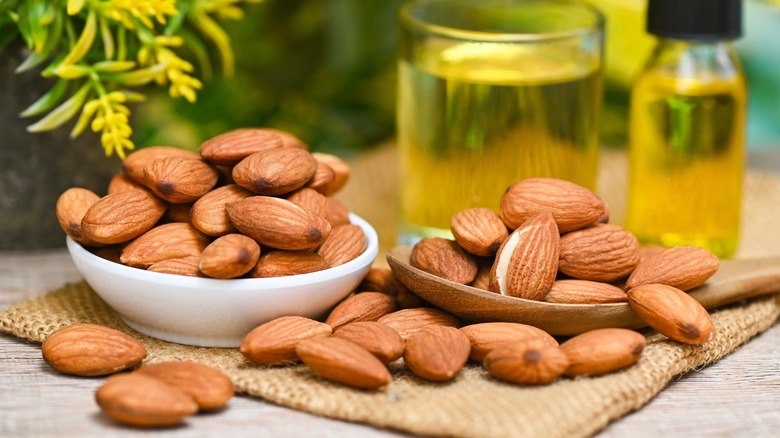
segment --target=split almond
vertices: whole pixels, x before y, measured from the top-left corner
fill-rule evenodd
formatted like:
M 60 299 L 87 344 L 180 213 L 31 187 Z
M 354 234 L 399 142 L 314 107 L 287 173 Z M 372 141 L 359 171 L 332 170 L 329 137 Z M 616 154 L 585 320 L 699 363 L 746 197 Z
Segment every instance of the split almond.
M 477 263 L 473 256 L 462 249 L 455 241 L 437 237 L 422 239 L 414 245 L 410 258 L 410 264 L 416 268 L 441 278 L 461 284 L 468 284 L 475 278 L 478 268 Z
M 573 337 L 562 343 L 560 347 L 569 359 L 569 365 L 565 372 L 567 376 L 601 374 L 623 368 L 636 362 L 645 348 L 646 342 L 645 337 L 636 331 L 619 328 L 608 328 L 589 331 Z
M 346 339 L 335 337 L 321 337 L 300 342 L 295 350 L 299 358 L 313 372 L 323 378 L 350 386 L 367 389 L 375 389 L 385 386 L 391 382 L 392 378 L 389 371 L 381 361 L 364 348 Z
M 547 384 L 553 381 L 565 372 L 569 365 L 569 360 L 567 356 L 558 345 L 552 345 L 540 339 L 528 339 L 523 341 L 505 344 L 489 352 L 485 357 L 483 363 L 484 368 L 493 376 L 499 379 L 514 383 L 525 384 Z
M 273 148 L 250 155 L 234 166 L 232 173 L 235 183 L 247 189 L 260 195 L 281 195 L 290 193 L 304 186 L 314 175 L 317 169 L 317 162 L 307 150 L 294 148 Z
M 45 361 L 56 370 L 62 373 L 83 376 L 98 376 L 107 375 L 138 366 L 147 354 L 146 348 L 134 338 L 117 330 L 94 324 L 75 324 L 55 330 L 45 338 L 42 347 L 42 354 Z
M 297 251 L 273 250 L 260 256 L 256 265 L 253 269 L 249 271 L 248 276 L 254 278 L 279 277 L 303 274 L 320 271 L 330 268 L 330 267 L 319 254 L 303 250 Z
M 367 350 L 381 361 L 386 364 L 394 361 L 403 356 L 405 345 L 404 341 L 396 331 L 386 325 L 373 321 L 357 321 L 339 327 L 334 331 L 333 336 L 347 340 L 359 345 Z
M 331 336 L 332 329 L 329 325 L 309 318 L 298 316 L 283 316 L 267 322 L 255 328 L 245 336 L 240 347 L 240 352 L 249 360 L 255 363 L 268 365 L 294 362 L 298 360 L 295 350 L 298 343 L 304 340 L 317 337 Z
M 719 270 L 719 258 L 707 249 L 695 246 L 681 246 L 660 251 L 656 255 L 641 262 L 636 268 L 627 281 L 626 286 L 630 289 L 644 284 L 657 283 L 663 284 L 687 291 L 703 284 Z
M 586 280 L 566 279 L 554 281 L 552 288 L 544 298 L 544 301 L 556 303 L 569 304 L 598 304 L 624 302 L 628 300 L 625 291 L 616 286 L 606 283 Z
M 98 388 L 95 396 L 97 403 L 104 414 L 118 422 L 135 426 L 152 427 L 172 426 L 182 423 L 186 417 L 196 414 L 198 410 L 198 405 L 190 396 L 181 390 L 157 378 L 137 373 L 113 376 Z
M 452 315 L 437 309 L 420 307 L 399 310 L 388 314 L 378 319 L 377 322 L 384 324 L 392 328 L 404 339 L 408 338 L 418 331 L 426 327 L 434 325 L 457 327 L 461 325 L 459 320 Z
M 607 282 L 615 281 L 630 275 L 639 262 L 639 243 L 634 235 L 622 227 L 612 224 L 597 224 L 587 228 L 571 232 L 561 236 L 560 245 L 560 260 L 558 266 L 561 273 L 577 279 Z
M 156 160 L 146 165 L 144 169 L 145 185 L 161 198 L 172 203 L 192 203 L 210 191 L 216 184 L 218 180 L 218 173 L 216 169 L 202 160 L 178 157 L 168 157 Z
M 394 298 L 383 293 L 377 292 L 363 292 L 351 296 L 340 303 L 331 311 L 326 321 L 331 327 L 335 330 L 344 325 L 359 321 L 375 321 L 383 316 L 396 311 L 397 306 Z
M 646 284 L 632 288 L 628 292 L 628 300 L 632 308 L 650 327 L 676 341 L 688 344 L 701 344 L 711 341 L 715 336 L 715 328 L 709 314 L 701 304 L 688 294 L 674 287 L 661 284 Z
M 111 244 L 127 242 L 150 230 L 164 214 L 166 207 L 164 202 L 148 191 L 142 190 L 130 190 L 107 195 L 96 202 L 87 210 L 81 224 L 81 230 L 85 238 L 102 244 Z
M 412 335 L 406 340 L 406 348 L 404 354 L 405 365 L 416 375 L 424 379 L 436 382 L 442 382 L 450 380 L 458 374 L 468 360 L 470 345 L 468 338 L 455 327 L 435 325 L 423 328 Z
M 357 258 L 366 250 L 368 243 L 365 234 L 360 226 L 352 224 L 346 224 L 333 227 L 329 235 L 317 250 L 317 253 L 332 267 L 339 266 Z
M 470 341 L 471 347 L 469 358 L 475 361 L 482 362 L 486 355 L 491 351 L 503 345 L 510 343 L 515 343 L 533 339 L 538 339 L 551 346 L 557 346 L 558 342 L 550 335 L 546 332 L 542 330 L 532 326 L 524 324 L 507 322 L 487 322 L 468 325 L 460 328 Z
M 501 219 L 494 211 L 487 208 L 471 208 L 460 211 L 451 217 L 451 230 L 456 242 L 466 251 L 477 256 L 493 256 L 498 250 L 502 243 L 509 235 L 508 231 Z
M 490 290 L 505 295 L 533 300 L 541 300 L 547 294 L 556 278 L 559 260 L 559 244 L 560 238 L 554 218 L 548 213 L 541 213 L 530 217 L 506 239 L 497 253 L 491 272 Z
M 201 233 L 190 224 L 177 222 L 158 226 L 148 231 L 131 242 L 123 249 L 120 259 L 121 263 L 134 267 L 145 268 L 163 260 L 194 256 L 199 256 L 209 243 L 208 237 Z
M 526 178 L 509 187 L 502 197 L 500 205 L 502 219 L 509 228 L 514 230 L 520 226 L 530 217 L 543 212 L 551 213 L 561 234 L 583 228 L 596 222 L 606 212 L 606 207 L 603 201 L 591 191 L 583 187 L 568 181 L 552 178 Z
M 314 249 L 321 245 L 331 232 L 331 225 L 323 218 L 285 199 L 263 196 L 255 196 L 233 202 L 226 205 L 229 218 L 236 228 L 242 233 L 254 239 L 261 244 L 277 249 L 292 250 L 303 250 Z
M 217 188 L 204 195 L 193 204 L 191 211 L 191 221 L 193 226 L 205 234 L 212 236 L 220 236 L 237 231 L 227 215 L 226 204 L 248 198 L 254 194 L 233 183 Z
M 213 410 L 223 408 L 234 395 L 234 388 L 230 379 L 224 374 L 218 370 L 209 366 L 190 361 L 178 361 L 174 362 L 165 362 L 144 366 L 134 373 L 157 378 L 180 390 L 192 398 L 197 403 L 199 410 Z
M 94 245 L 98 243 L 86 238 L 82 229 L 82 221 L 88 209 L 101 198 L 90 190 L 83 188 L 75 187 L 65 190 L 59 197 L 56 204 L 56 214 L 59 225 L 67 235 L 77 242 L 86 245 Z
M 137 183 L 145 186 L 145 182 L 144 167 L 154 161 L 162 158 L 171 157 L 177 157 L 193 159 L 199 159 L 199 155 L 190 151 L 178 148 L 167 146 L 153 146 L 139 149 L 131 153 L 123 160 L 122 165 L 123 173 L 131 180 Z
M 200 156 L 207 161 L 217 165 L 232 166 L 236 164 L 246 157 L 254 153 L 270 149 L 279 148 L 283 147 L 283 141 L 281 136 L 273 130 L 260 128 L 244 128 L 234 130 L 221 134 L 206 141 L 200 146 L 199 150 Z

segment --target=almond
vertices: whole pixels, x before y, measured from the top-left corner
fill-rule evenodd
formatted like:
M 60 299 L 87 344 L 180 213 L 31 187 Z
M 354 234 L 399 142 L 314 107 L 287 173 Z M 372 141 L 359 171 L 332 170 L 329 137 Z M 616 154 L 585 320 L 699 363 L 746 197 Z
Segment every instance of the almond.
M 304 341 L 297 345 L 296 352 L 301 361 L 311 369 L 311 371 L 323 378 L 354 387 L 369 389 L 379 388 L 385 386 L 391 382 L 392 378 L 386 366 L 366 349 L 348 340 L 336 337 L 321 337 Z
M 295 204 L 300 206 L 305 209 L 322 217 L 326 218 L 328 214 L 329 203 L 328 198 L 324 195 L 311 188 L 301 188 L 290 195 L 287 199 Z
M 318 152 L 313 152 L 312 155 L 318 163 L 325 164 L 334 171 L 334 177 L 332 181 L 324 187 L 323 193 L 327 196 L 330 196 L 336 193 L 344 187 L 350 176 L 351 171 L 349 165 L 336 155 Z
M 619 328 L 608 328 L 592 330 L 575 336 L 562 343 L 560 347 L 569 359 L 569 365 L 564 374 L 568 376 L 601 374 L 623 368 L 636 362 L 641 355 L 646 344 L 645 337 L 636 331 Z
M 601 304 L 608 303 L 627 302 L 627 296 L 625 291 L 611 284 L 586 280 L 566 279 L 556 281 L 544 299 L 544 301 L 556 303 L 575 304 Z
M 411 335 L 406 341 L 406 348 L 404 354 L 405 365 L 416 375 L 424 379 L 436 382 L 442 382 L 450 380 L 460 371 L 468 360 L 470 345 L 468 338 L 456 328 L 447 326 L 433 325 L 424 328 Z
M 317 253 L 332 267 L 339 266 L 357 258 L 366 250 L 368 243 L 365 235 L 361 227 L 351 224 L 346 224 L 333 227 L 331 233 L 317 250 Z
M 120 259 L 123 264 L 135 267 L 146 268 L 162 260 L 180 258 L 190 256 L 199 256 L 209 242 L 208 237 L 196 230 L 192 225 L 185 223 L 170 223 L 155 227 L 134 240 L 123 249 Z
M 200 260 L 200 256 L 187 256 L 182 258 L 167 259 L 154 263 L 147 268 L 148 271 L 162 273 L 195 277 L 201 277 L 205 276 L 200 271 L 199 266 Z M 120 263 L 118 259 L 116 263 Z
M 372 266 L 361 281 L 357 288 L 358 291 L 374 291 L 384 293 L 394 297 L 398 291 L 397 281 L 391 269 L 383 267 Z
M 232 175 L 235 183 L 249 190 L 261 195 L 281 195 L 292 192 L 302 187 L 315 175 L 317 168 L 317 162 L 307 150 L 293 148 L 279 148 L 277 149 L 270 149 L 252 154 L 242 160 L 233 168 Z
M 477 256 L 493 256 L 509 234 L 507 229 L 501 219 L 494 211 L 487 208 L 471 208 L 460 211 L 451 217 L 451 230 L 456 242 L 466 251 Z
M 107 191 L 108 194 L 124 191 L 136 189 L 137 190 L 147 190 L 146 186 L 143 185 L 132 180 L 124 174 L 118 174 L 113 176 L 109 183 Z
M 437 237 L 422 239 L 414 245 L 410 258 L 410 264 L 414 267 L 441 278 L 461 284 L 468 284 L 475 278 L 478 268 L 477 263 L 473 256 L 463 250 L 455 241 Z
M 474 279 L 469 285 L 469 286 L 486 291 L 491 292 L 490 288 L 490 284 L 493 259 L 483 258 L 485 259 L 478 260 L 478 269 L 477 274 Z
M 87 210 L 82 221 L 82 233 L 86 239 L 104 244 L 111 244 L 127 242 L 150 230 L 164 214 L 166 207 L 164 202 L 151 193 L 144 190 L 130 190 L 107 195 L 96 202 Z
M 329 187 L 334 181 L 336 176 L 334 170 L 328 165 L 318 160 L 315 174 L 312 177 L 304 186 L 307 187 L 327 196 L 328 194 Z
M 701 344 L 711 341 L 715 336 L 715 328 L 709 314 L 701 304 L 688 294 L 674 287 L 661 284 L 646 284 L 632 288 L 627 292 L 629 304 L 639 317 L 655 330 L 676 341 L 688 344 Z
M 386 325 L 373 321 L 357 321 L 339 327 L 334 331 L 333 336 L 350 341 L 364 348 L 384 363 L 389 363 L 398 359 L 403 356 L 405 345 L 404 341 L 396 331 Z
M 283 316 L 267 322 L 255 328 L 245 336 L 240 347 L 240 352 L 251 362 L 268 365 L 281 364 L 297 361 L 298 357 L 295 351 L 297 344 L 304 340 L 317 337 L 331 336 L 332 330 L 329 325 L 309 318 L 298 316 Z
M 532 339 L 538 339 L 551 346 L 557 346 L 558 342 L 550 335 L 546 332 L 533 326 L 518 323 L 502 322 L 487 322 L 468 325 L 460 328 L 470 341 L 471 347 L 469 358 L 475 361 L 482 362 L 488 353 L 498 347 L 508 343 L 515 343 Z
M 719 258 L 708 250 L 697 246 L 681 246 L 660 251 L 655 256 L 644 259 L 636 268 L 628 279 L 626 284 L 629 289 L 645 284 L 656 283 L 665 284 L 686 291 L 701 285 L 716 273 L 719 268 Z
M 327 212 L 325 219 L 334 227 L 339 225 L 346 224 L 350 223 L 349 212 L 348 208 L 340 201 L 334 198 L 328 198 L 328 207 Z
M 151 427 L 172 426 L 182 423 L 186 417 L 197 413 L 198 405 L 189 395 L 157 378 L 135 373 L 113 376 L 97 389 L 95 398 L 103 413 L 109 417 L 121 423 L 137 426 Z
M 180 390 L 192 398 L 197 403 L 199 410 L 213 410 L 223 408 L 234 395 L 234 388 L 230 379 L 220 371 L 209 366 L 190 361 L 178 361 L 176 362 L 164 362 L 142 367 L 135 373 L 156 378 Z
M 178 157 L 166 157 L 154 161 L 144 166 L 145 185 L 161 198 L 172 203 L 192 203 L 210 191 L 216 184 L 218 180 L 218 173 L 216 169 L 200 159 L 194 159 Z
M 358 321 L 375 321 L 383 316 L 396 311 L 397 306 L 394 298 L 383 293 L 377 292 L 362 292 L 349 297 L 337 305 L 330 313 L 326 321 L 334 330 L 347 324 Z
M 227 204 L 226 208 L 231 221 L 240 232 L 254 239 L 261 244 L 277 249 L 294 250 L 305 250 L 318 248 L 331 232 L 331 226 L 325 219 L 304 209 L 288 200 L 265 196 L 255 196 Z
M 559 246 L 560 238 L 556 224 L 551 214 L 547 213 L 540 213 L 531 217 L 513 232 L 503 243 L 496 256 L 491 272 L 490 290 L 505 295 L 533 300 L 541 300 L 549 291 L 556 278 L 559 260 Z
M 225 279 L 240 277 L 254 268 L 260 256 L 261 250 L 259 245 L 249 237 L 235 233 L 225 235 L 218 238 L 205 247 L 200 255 L 199 270 L 208 277 Z
M 516 229 L 533 215 L 544 212 L 551 213 L 561 234 L 583 228 L 596 222 L 605 212 L 606 208 L 604 202 L 590 190 L 568 181 L 552 178 L 526 178 L 509 187 L 502 197 L 500 204 L 502 221 L 511 229 Z
M 460 322 L 457 318 L 450 314 L 437 309 L 419 307 L 421 308 L 411 308 L 399 310 L 388 314 L 378 319 L 377 322 L 384 324 L 394 329 L 403 339 L 407 339 L 416 332 L 428 326 L 435 325 L 458 327 L 460 326 Z
M 111 245 L 95 248 L 86 248 L 95 255 L 106 260 L 116 263 L 121 263 L 120 259 L 123 246 L 121 245 Z
M 167 207 L 164 216 L 164 220 L 171 222 L 178 222 L 191 223 L 192 220 L 191 215 L 192 203 L 183 203 L 179 204 L 169 203 Z
M 299 148 L 300 149 L 309 150 L 308 145 L 304 143 L 301 139 L 294 135 L 288 132 L 270 128 L 263 128 L 275 133 L 282 139 L 283 147 Z
M 232 166 L 236 164 L 246 157 L 254 153 L 276 148 L 281 148 L 283 144 L 282 136 L 270 129 L 254 128 L 244 128 L 230 131 L 212 138 L 204 142 L 200 147 L 199 152 L 202 158 L 211 163 L 219 165 Z
M 249 271 L 248 276 L 254 278 L 278 277 L 303 274 L 320 271 L 330 268 L 320 255 L 309 251 L 296 251 L 274 250 L 261 255 L 255 267 Z
M 204 195 L 193 204 L 191 211 L 191 221 L 193 226 L 205 234 L 212 236 L 220 236 L 237 231 L 227 215 L 226 204 L 248 198 L 255 195 L 235 184 L 230 184 L 217 188 Z
M 169 157 L 176 157 L 198 159 L 198 154 L 190 151 L 178 148 L 166 146 L 152 146 L 139 149 L 131 153 L 123 160 L 122 165 L 123 173 L 131 180 L 137 183 L 145 186 L 145 182 L 144 169 L 146 165 L 158 159 Z
M 622 227 L 612 224 L 598 224 L 572 232 L 561 236 L 560 259 L 558 267 L 561 273 L 577 279 L 608 282 L 615 281 L 630 275 L 639 262 L 639 243 L 634 235 Z
M 61 373 L 83 376 L 98 376 L 107 375 L 138 366 L 147 354 L 146 348 L 134 338 L 117 330 L 95 324 L 75 324 L 57 329 L 47 336 L 42 345 L 42 354 L 45 361 L 53 368 Z
M 503 345 L 489 352 L 484 358 L 483 367 L 493 376 L 499 379 L 514 383 L 525 384 L 548 384 L 564 373 L 569 365 L 569 360 L 567 356 L 558 345 L 552 345 L 540 339 L 527 339 L 527 340 Z
M 99 243 L 85 237 L 82 228 L 82 221 L 88 209 L 101 198 L 90 190 L 84 188 L 74 187 L 63 192 L 59 197 L 56 204 L 56 216 L 59 224 L 63 231 L 74 240 L 84 245 L 95 245 Z

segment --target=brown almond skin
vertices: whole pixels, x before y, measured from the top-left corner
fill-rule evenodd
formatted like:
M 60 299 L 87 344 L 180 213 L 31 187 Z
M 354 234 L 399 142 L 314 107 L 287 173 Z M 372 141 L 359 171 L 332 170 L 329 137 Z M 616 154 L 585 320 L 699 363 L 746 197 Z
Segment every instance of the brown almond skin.
M 226 279 L 239 277 L 245 274 L 255 267 L 260 256 L 261 248 L 254 240 L 241 234 L 234 233 L 222 236 L 216 239 L 204 248 L 200 256 L 199 267 L 200 272 L 209 277 Z
M 391 296 L 395 296 L 398 291 L 397 281 L 391 269 L 384 267 L 380 267 L 372 266 L 360 283 L 357 288 L 358 291 L 369 291 L 382 292 Z
M 82 233 L 86 239 L 104 244 L 112 244 L 128 242 L 151 229 L 165 213 L 166 207 L 165 203 L 153 194 L 143 190 L 130 190 L 107 195 L 96 202 L 87 210 L 81 224 Z
M 138 366 L 147 355 L 147 349 L 134 338 L 120 331 L 99 325 L 89 324 L 75 324 L 57 329 L 48 335 L 45 339 L 42 346 L 42 354 L 45 361 L 57 371 L 67 374 L 83 376 L 103 376 Z
M 209 243 L 208 237 L 201 233 L 188 223 L 180 223 L 176 222 L 157 226 L 148 231 L 131 242 L 123 249 L 120 259 L 121 263 L 131 266 L 145 269 L 154 264 L 163 260 L 191 256 L 199 256 Z
M 486 208 L 470 208 L 461 211 L 452 216 L 450 226 L 456 242 L 465 250 L 473 255 L 486 257 L 495 255 L 504 240 L 509 236 L 509 232 L 499 216 L 493 210 Z
M 414 245 L 410 258 L 410 264 L 414 267 L 441 278 L 461 284 L 468 284 L 473 281 L 476 276 L 478 269 L 477 263 L 473 256 L 465 251 L 454 241 L 438 237 L 422 239 Z
M 318 254 L 332 267 L 338 266 L 346 263 L 356 258 L 365 252 L 368 244 L 366 236 L 361 227 L 353 224 L 346 224 L 333 227 L 329 235 L 317 250 Z
M 327 197 L 313 189 L 304 187 L 290 194 L 287 199 L 295 204 L 300 206 L 305 209 L 324 218 L 327 217 L 329 205 L 329 201 Z
M 328 198 L 328 209 L 325 218 L 331 225 L 333 227 L 344 224 L 350 223 L 349 212 L 348 208 L 340 201 L 334 198 Z
M 569 304 L 599 304 L 625 302 L 628 300 L 627 296 L 624 290 L 611 284 L 586 280 L 566 279 L 556 281 L 546 296 L 544 297 L 544 301 L 556 303 Z
M 558 342 L 550 335 L 546 332 L 542 330 L 532 326 L 524 324 L 507 322 L 488 322 L 468 325 L 460 328 L 470 341 L 471 349 L 469 356 L 470 359 L 481 363 L 489 352 L 503 345 L 510 343 L 516 343 L 532 339 L 538 339 L 551 346 L 557 346 Z
M 323 378 L 354 387 L 368 389 L 375 389 L 385 386 L 391 382 L 392 378 L 389 371 L 381 361 L 364 348 L 346 339 L 335 337 L 321 337 L 303 341 L 298 344 L 295 350 L 302 362 L 309 367 L 311 371 Z
M 455 327 L 434 325 L 426 327 L 415 333 L 406 340 L 406 348 L 404 354 L 405 365 L 416 375 L 424 379 L 436 382 L 442 382 L 450 380 L 458 374 L 468 360 L 470 345 L 468 338 Z
M 332 154 L 317 152 L 313 152 L 312 155 L 318 163 L 324 163 L 334 171 L 334 179 L 324 187 L 323 193 L 327 196 L 332 196 L 343 188 L 349 179 L 351 173 L 350 166 L 338 156 Z
M 326 321 L 331 327 L 335 330 L 347 324 L 359 321 L 375 321 L 383 316 L 396 311 L 397 305 L 394 298 L 383 293 L 377 292 L 362 292 L 349 297 L 337 305 L 330 313 Z
M 82 221 L 88 209 L 100 199 L 100 196 L 87 189 L 78 187 L 74 187 L 64 191 L 59 197 L 56 204 L 56 214 L 58 222 L 63 231 L 74 240 L 84 245 L 99 245 L 98 243 L 87 238 L 84 235 L 82 228 Z
M 602 374 L 626 367 L 637 361 L 646 346 L 646 338 L 636 331 L 619 328 L 595 329 L 594 330 L 580 334 L 569 339 L 560 345 L 561 350 L 566 354 L 569 360 L 569 365 L 564 374 L 569 376 Z
M 392 362 L 402 357 L 405 349 L 405 342 L 395 330 L 383 324 L 373 321 L 356 321 L 339 327 L 334 331 L 333 336 L 347 340 L 359 345 L 367 350 L 385 364 Z
M 696 246 L 679 246 L 660 251 L 653 256 L 642 261 L 631 274 L 626 283 L 627 288 L 633 288 L 644 284 L 659 283 L 674 287 L 684 291 L 690 290 L 703 284 L 719 270 L 719 258 L 707 249 Z
M 195 277 L 204 277 L 199 268 L 200 258 L 199 256 L 187 256 L 182 258 L 167 259 L 154 263 L 147 268 L 148 271 L 162 273 Z
M 107 190 L 108 194 L 124 191 L 136 189 L 137 190 L 148 190 L 145 186 L 132 180 L 124 174 L 118 174 L 113 176 L 109 183 Z
M 246 335 L 240 346 L 240 351 L 246 359 L 256 364 L 269 365 L 284 364 L 298 361 L 298 357 L 295 351 L 297 343 L 310 338 L 329 336 L 332 334 L 332 328 L 327 324 L 319 322 L 309 318 L 297 316 L 283 316 L 267 322 L 255 328 Z
M 598 224 L 576 231 L 561 236 L 560 247 L 560 258 L 558 266 L 561 273 L 577 279 L 607 282 L 612 282 L 629 276 L 639 263 L 639 243 L 634 235 L 622 227 L 612 224 Z
M 526 178 L 509 187 L 502 197 L 500 205 L 502 219 L 509 229 L 513 230 L 517 228 L 530 217 L 541 212 L 549 212 L 554 218 L 561 234 L 583 228 L 596 222 L 606 212 L 606 207 L 603 201 L 591 191 L 583 187 L 568 181 L 552 178 Z
M 394 329 L 403 339 L 407 339 L 416 332 L 428 326 L 437 325 L 458 327 L 462 324 L 455 316 L 437 309 L 420 307 L 414 308 L 402 309 L 388 314 L 378 319 L 377 322 L 384 324 Z
M 205 194 L 194 203 L 191 210 L 191 222 L 194 227 L 205 234 L 211 236 L 220 236 L 237 231 L 227 215 L 226 204 L 244 199 L 255 195 L 251 192 L 246 190 L 235 184 L 230 184 L 217 188 Z
M 191 215 L 191 211 L 193 204 L 189 203 L 174 204 L 169 202 L 164 216 L 164 220 L 170 222 L 178 222 L 191 223 L 192 220 Z
M 207 193 L 217 184 L 219 175 L 216 169 L 212 166 L 199 159 L 193 159 L 178 157 L 168 157 L 153 161 L 144 167 L 145 185 L 161 198 L 172 203 L 190 203 L 194 202 Z
M 118 422 L 134 426 L 149 427 L 160 427 L 177 425 L 182 423 L 186 417 L 196 414 L 198 410 L 198 405 L 188 394 L 158 378 L 136 373 L 111 376 L 98 390 L 95 395 L 96 401 L 103 413 Z
M 259 195 L 274 196 L 290 193 L 302 187 L 315 175 L 317 168 L 317 162 L 308 151 L 296 148 L 274 148 L 249 155 L 233 167 L 232 175 L 235 183 Z
M 264 278 L 290 276 L 320 271 L 331 268 L 322 258 L 319 254 L 309 251 L 302 250 L 298 251 L 274 250 L 261 255 L 256 265 L 246 276 L 253 278 Z
M 304 186 L 312 189 L 326 196 L 328 195 L 328 187 L 332 184 L 336 177 L 335 172 L 330 166 L 318 160 L 315 174 L 311 178 Z
M 199 148 L 200 156 L 205 160 L 216 165 L 233 166 L 249 155 L 265 150 L 283 147 L 283 141 L 281 136 L 273 130 L 260 128 L 243 128 L 233 130 L 219 135 L 205 141 Z
M 569 360 L 566 354 L 556 345 L 551 345 L 540 339 L 529 339 L 524 341 L 505 344 L 491 351 L 484 359 L 483 366 L 492 376 L 505 381 L 521 384 L 549 384 L 564 373 L 569 365 Z
M 123 173 L 131 180 L 137 183 L 145 186 L 145 182 L 144 169 L 146 165 L 158 159 L 168 157 L 176 157 L 198 159 L 199 155 L 191 151 L 183 149 L 167 146 L 152 146 L 139 149 L 131 153 L 123 160 L 122 165 Z
M 307 150 L 309 149 L 308 145 L 299 138 L 293 134 L 288 132 L 271 128 L 262 128 L 275 133 L 282 139 L 283 147 L 287 147 L 296 148 Z
M 199 410 L 215 410 L 224 407 L 234 395 L 234 387 L 230 379 L 220 371 L 209 366 L 190 361 L 172 361 L 146 365 L 134 373 L 157 378 L 189 395 L 197 403 Z
M 228 215 L 232 223 L 241 233 L 254 239 L 260 244 L 278 249 L 291 250 L 305 250 L 314 249 L 321 245 L 331 232 L 331 226 L 326 220 L 285 199 L 263 196 L 255 196 L 233 202 L 226 205 Z
M 639 317 L 655 330 L 676 341 L 688 344 L 704 344 L 715 338 L 715 327 L 708 312 L 700 303 L 686 293 L 674 287 L 660 284 L 645 284 L 631 289 L 627 292 L 629 304 Z
M 489 286 L 491 291 L 510 296 L 532 300 L 542 300 L 554 283 L 558 268 L 560 238 L 554 218 L 548 213 L 539 213 L 529 218 L 506 239 L 497 253 L 490 275 L 491 279 Z

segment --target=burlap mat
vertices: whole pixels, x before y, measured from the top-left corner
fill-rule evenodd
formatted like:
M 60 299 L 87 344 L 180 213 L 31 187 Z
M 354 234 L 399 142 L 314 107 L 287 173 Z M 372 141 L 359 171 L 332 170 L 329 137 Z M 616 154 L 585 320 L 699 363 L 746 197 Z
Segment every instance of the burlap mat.
M 381 391 L 356 390 L 321 380 L 300 365 L 278 368 L 257 367 L 247 362 L 236 349 L 198 348 L 169 343 L 144 336 L 125 326 L 116 314 L 84 283 L 77 283 L 19 304 L 0 313 L 0 331 L 41 343 L 47 334 L 61 326 L 83 322 L 101 324 L 130 333 L 144 343 L 149 351 L 146 363 L 188 359 L 220 368 L 233 380 L 238 390 L 271 402 L 319 415 L 431 436 L 527 437 L 590 436 L 612 421 L 642 406 L 655 395 L 674 377 L 714 362 L 773 325 L 780 314 L 780 295 L 757 299 L 713 312 L 718 335 L 716 340 L 703 346 L 684 346 L 648 330 L 648 346 L 639 361 L 628 369 L 601 377 L 565 379 L 544 387 L 529 387 L 506 384 L 491 378 L 477 365 L 468 365 L 454 381 L 444 384 L 433 384 L 418 379 L 403 368 L 400 361 L 391 365 L 395 380 Z M 780 234 L 774 221 L 780 201 L 780 176 L 769 174 L 748 174 L 746 187 L 746 219 L 740 256 L 766 256 L 780 253 Z M 385 149 L 356 164 L 356 179 L 385 184 L 393 178 L 390 155 Z M 603 163 L 610 169 L 600 183 L 621 188 L 625 162 L 621 156 L 608 154 Z M 620 188 L 601 194 L 610 202 L 615 216 L 620 217 Z M 377 198 L 377 193 L 347 194 L 347 199 Z M 384 184 L 383 194 L 394 195 Z M 364 171 L 371 179 L 360 179 Z M 370 220 L 369 214 L 358 212 Z M 391 179 L 382 181 L 382 174 Z

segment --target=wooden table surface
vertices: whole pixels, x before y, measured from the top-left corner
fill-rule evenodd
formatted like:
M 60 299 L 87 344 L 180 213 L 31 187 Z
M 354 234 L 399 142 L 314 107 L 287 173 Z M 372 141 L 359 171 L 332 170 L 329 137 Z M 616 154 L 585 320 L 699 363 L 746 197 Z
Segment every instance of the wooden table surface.
M 94 401 L 94 392 L 103 379 L 65 376 L 54 371 L 41 359 L 40 344 L 27 342 L 8 335 L 0 335 L 0 437 L 66 437 L 155 435 L 160 436 L 276 436 L 339 437 L 344 436 L 377 437 L 404 436 L 396 432 L 319 417 L 270 404 L 255 398 L 236 396 L 223 411 L 189 418 L 185 426 L 164 430 L 144 431 L 121 426 L 101 415 Z M 674 381 L 643 408 L 618 420 L 599 433 L 598 437 L 678 437 L 707 436 L 730 437 L 776 437 L 780 428 L 780 324 L 775 326 L 713 365 L 692 372 Z M 0 309 L 47 292 L 69 282 L 79 281 L 81 277 L 64 249 L 0 253 Z M 780 170 L 780 154 L 773 153 L 752 158 L 752 165 Z

